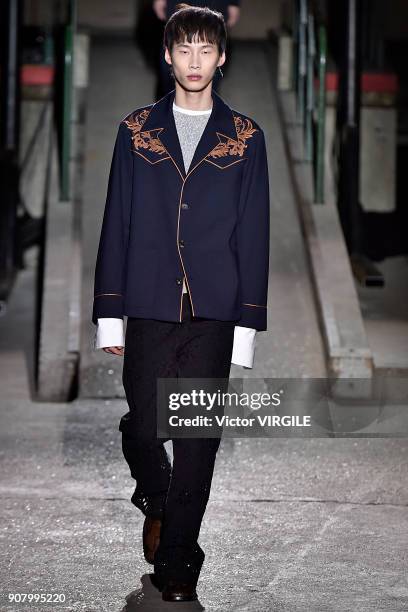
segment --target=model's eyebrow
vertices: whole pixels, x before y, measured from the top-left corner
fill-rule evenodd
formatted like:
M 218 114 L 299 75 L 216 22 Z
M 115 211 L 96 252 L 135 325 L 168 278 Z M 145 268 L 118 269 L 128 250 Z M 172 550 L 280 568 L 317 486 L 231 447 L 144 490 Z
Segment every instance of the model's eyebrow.
M 180 43 L 176 44 L 176 47 L 190 47 L 191 45 L 187 43 Z M 205 43 L 200 45 L 198 45 L 202 47 L 203 48 L 207 47 L 211 47 L 215 46 L 209 43 Z

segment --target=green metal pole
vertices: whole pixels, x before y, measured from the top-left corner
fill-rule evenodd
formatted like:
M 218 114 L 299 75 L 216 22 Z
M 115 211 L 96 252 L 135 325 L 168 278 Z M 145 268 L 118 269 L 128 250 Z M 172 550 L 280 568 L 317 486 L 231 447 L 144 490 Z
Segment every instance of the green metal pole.
M 64 202 L 70 199 L 70 165 L 71 143 L 71 128 L 73 95 L 73 65 L 74 43 L 74 36 L 76 24 L 76 4 L 75 0 L 70 0 L 69 9 L 69 23 L 65 26 L 64 47 L 64 73 L 63 96 L 63 118 L 62 141 L 62 159 L 61 163 L 62 167 L 61 177 L 61 198 Z
M 306 112 L 305 135 L 305 160 L 312 162 L 314 157 L 313 146 L 313 121 L 314 99 L 314 71 L 315 49 L 315 41 L 314 22 L 313 15 L 309 13 L 308 17 L 307 36 L 307 67 L 306 90 Z
M 298 55 L 297 51 L 298 47 L 298 5 L 296 1 L 293 5 L 292 20 L 292 34 L 293 42 L 292 65 L 292 81 L 291 88 L 296 94 L 298 77 L 297 73 L 298 69 Z
M 320 204 L 324 204 L 324 165 L 325 143 L 325 130 L 326 108 L 326 81 L 327 59 L 327 41 L 326 30 L 324 26 L 319 26 L 319 85 L 318 108 L 317 141 L 316 179 L 315 182 L 315 201 Z
M 305 86 L 307 70 L 306 32 L 307 16 L 307 4 L 306 0 L 300 0 L 299 11 L 299 34 L 298 57 L 298 76 L 297 99 L 297 117 L 303 126 L 305 123 L 305 109 L 306 105 L 305 94 Z

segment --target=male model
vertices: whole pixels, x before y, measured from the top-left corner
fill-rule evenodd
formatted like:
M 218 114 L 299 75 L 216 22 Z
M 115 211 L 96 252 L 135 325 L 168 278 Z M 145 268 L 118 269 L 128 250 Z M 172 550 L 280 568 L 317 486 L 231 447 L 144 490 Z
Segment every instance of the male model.
M 227 28 L 227 30 L 234 27 L 239 20 L 240 16 L 240 0 L 195 0 L 187 3 L 202 7 L 207 7 L 215 11 L 221 12 L 224 18 Z M 158 81 L 156 93 L 157 98 L 160 98 L 173 89 L 174 89 L 174 80 L 163 53 L 161 52 L 159 57 L 158 68 Z M 153 0 L 152 6 L 157 17 L 165 23 L 175 11 L 177 6 L 177 0 Z M 222 77 L 221 72 L 217 70 L 214 75 L 212 81 L 212 90 L 218 91 Z M 230 37 L 227 40 L 226 52 L 229 58 L 228 67 L 231 65 L 231 55 L 233 50 Z
M 205 555 L 197 541 L 208 498 L 220 438 L 173 438 L 173 463 L 171 467 L 162 439 L 157 438 L 156 391 L 157 377 L 229 379 L 231 362 L 252 368 L 256 331 L 266 331 L 269 258 L 269 187 L 264 132 L 254 120 L 230 108 L 212 88 L 213 73 L 225 62 L 226 27 L 222 14 L 210 9 L 182 5 L 167 22 L 164 35 L 165 59 L 173 68 L 175 88 L 156 103 L 134 110 L 121 120 L 115 144 L 95 271 L 95 285 L 92 320 L 97 326 L 95 347 L 117 355 L 124 355 L 123 382 L 129 409 L 120 422 L 123 452 L 137 486 L 131 500 L 144 514 L 143 541 L 145 559 L 154 564 L 155 580 L 165 601 L 184 601 L 197 599 L 196 586 Z M 125 342 L 123 338 L 123 315 L 127 316 Z

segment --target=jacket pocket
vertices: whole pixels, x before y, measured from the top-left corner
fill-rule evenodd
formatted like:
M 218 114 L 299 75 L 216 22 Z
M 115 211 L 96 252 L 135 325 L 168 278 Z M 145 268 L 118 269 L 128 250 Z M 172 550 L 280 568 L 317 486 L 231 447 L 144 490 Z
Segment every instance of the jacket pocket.
M 248 158 L 243 158 L 237 159 L 232 156 L 227 156 L 223 158 L 210 159 L 206 157 L 205 160 L 208 163 L 222 170 L 226 170 L 237 165 L 238 164 L 244 162 Z

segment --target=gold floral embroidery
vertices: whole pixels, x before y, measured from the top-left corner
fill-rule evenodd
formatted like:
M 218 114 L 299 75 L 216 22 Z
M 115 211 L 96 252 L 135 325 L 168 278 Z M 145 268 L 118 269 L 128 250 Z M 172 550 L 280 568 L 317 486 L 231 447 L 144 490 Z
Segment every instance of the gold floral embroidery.
M 164 128 L 158 128 L 148 131 L 142 131 L 142 128 L 150 113 L 150 109 L 144 109 L 143 111 L 131 115 L 124 122 L 131 131 L 133 144 L 136 150 L 145 149 L 156 153 L 160 155 L 168 153 L 157 135 Z M 251 120 L 234 115 L 234 121 L 237 134 L 238 140 L 233 139 L 218 133 L 220 141 L 216 146 L 207 156 L 215 158 L 224 157 L 228 155 L 237 155 L 242 156 L 247 146 L 246 140 L 250 138 L 258 130 L 254 128 Z
M 129 119 L 123 121 L 132 132 L 132 140 L 136 150 L 141 149 L 147 149 L 158 154 L 168 153 L 165 148 L 155 133 L 159 132 L 164 128 L 159 128 L 149 131 L 142 131 L 142 128 L 150 112 L 150 109 L 146 109 L 137 114 L 130 115 Z
M 246 140 L 252 137 L 252 136 L 257 130 L 249 119 L 245 119 L 234 115 L 234 120 L 238 138 L 238 141 L 225 136 L 225 140 L 220 141 L 222 134 L 219 134 L 220 142 L 208 155 L 208 157 L 215 157 L 213 158 L 223 157 L 227 155 L 237 155 L 242 156 L 247 146 Z

